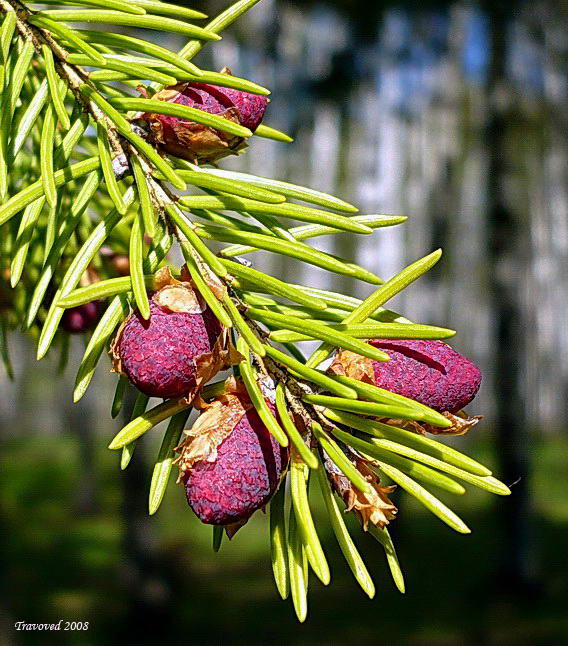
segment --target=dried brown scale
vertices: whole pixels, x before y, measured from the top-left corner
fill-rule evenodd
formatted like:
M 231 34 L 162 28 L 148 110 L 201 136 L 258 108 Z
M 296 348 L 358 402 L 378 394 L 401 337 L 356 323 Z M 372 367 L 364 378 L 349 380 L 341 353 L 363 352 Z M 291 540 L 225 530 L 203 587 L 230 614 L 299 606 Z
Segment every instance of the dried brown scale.
M 395 491 L 396 486 L 380 486 L 380 477 L 369 465 L 368 461 L 360 457 L 355 451 L 339 442 L 340 448 L 344 448 L 347 457 L 371 486 L 370 491 L 366 493 L 359 491 L 330 459 L 322 448 L 323 463 L 329 482 L 338 495 L 346 504 L 345 512 L 354 511 L 361 522 L 363 529 L 367 531 L 369 524 L 383 528 L 396 518 L 398 510 L 388 496 Z

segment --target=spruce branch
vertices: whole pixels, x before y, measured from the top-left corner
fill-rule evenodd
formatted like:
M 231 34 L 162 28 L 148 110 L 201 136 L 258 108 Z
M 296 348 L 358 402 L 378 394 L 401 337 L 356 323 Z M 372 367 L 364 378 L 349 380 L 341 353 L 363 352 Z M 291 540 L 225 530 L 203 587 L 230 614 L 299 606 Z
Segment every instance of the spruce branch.
M 363 266 L 316 249 L 309 240 L 323 235 L 372 235 L 376 229 L 402 224 L 403 215 L 359 214 L 357 207 L 331 195 L 287 182 L 217 168 L 224 155 L 242 153 L 252 135 L 290 142 L 290 137 L 262 123 L 268 90 L 246 78 L 200 69 L 192 58 L 259 0 L 240 0 L 201 27 L 192 23 L 204 14 L 153 0 L 77 0 L 78 8 L 34 10 L 21 0 L 0 0 L 0 193 L 5 199 L 0 207 L 0 351 L 8 376 L 13 373 L 8 350 L 8 332 L 22 326 L 37 342 L 39 359 L 58 346 L 61 366 L 66 364 L 71 333 L 91 334 L 75 380 L 74 401 L 83 397 L 107 348 L 119 377 L 110 415 L 117 416 L 129 381 L 140 390 L 132 418 L 108 446 L 121 452 L 121 469 L 127 468 L 139 440 L 169 419 L 152 473 L 148 512 L 155 515 L 165 495 L 172 467 L 178 465 L 190 504 L 199 517 L 214 526 L 213 549 L 221 548 L 221 527 L 232 538 L 255 510 L 270 504 L 270 541 L 276 586 L 283 599 L 290 593 L 299 620 L 307 614 L 306 586 L 309 567 L 325 585 L 331 578 L 310 505 L 309 483 L 317 478 L 332 527 L 347 562 L 365 593 L 372 598 L 375 588 L 342 519 L 339 500 L 382 545 L 397 589 L 404 592 L 404 583 L 387 525 L 396 518 L 392 487 L 381 484 L 384 477 L 393 481 L 455 530 L 464 534 L 470 529 L 426 487 L 463 495 L 462 481 L 501 496 L 510 491 L 483 466 L 426 434 L 464 434 L 480 420 L 448 405 L 437 405 L 437 390 L 426 403 L 414 392 L 404 390 L 419 362 L 421 371 L 444 362 L 476 381 L 472 365 L 440 341 L 454 336 L 454 330 L 416 323 L 384 307 L 390 299 L 417 280 L 441 258 L 440 249 L 419 259 L 386 281 Z M 239 256 L 263 250 L 375 286 L 365 300 L 272 277 Z M 125 34 L 69 27 L 66 21 L 160 29 L 187 35 L 188 43 L 179 53 Z M 272 451 L 273 467 L 264 484 L 245 490 L 248 475 L 267 472 L 265 452 Z M 378 383 L 396 359 L 405 369 L 404 383 Z M 239 482 L 222 474 L 239 459 L 249 461 Z M 298 343 L 316 338 L 322 345 L 307 359 Z M 234 513 L 233 503 L 263 491 L 244 512 Z M 184 266 L 174 267 L 168 257 L 172 245 L 182 250 Z M 219 371 L 232 366 L 234 377 L 210 383 Z M 204 92 L 204 106 L 192 101 L 190 92 Z M 191 410 L 201 413 L 190 429 L 186 427 Z M 240 486 L 239 496 L 229 490 L 220 504 L 218 497 L 232 486 Z M 148 409 L 150 395 L 164 401 Z M 264 450 L 258 453 L 258 437 L 266 439 Z M 215 497 L 213 508 L 203 508 L 209 496 Z M 147 377 L 157 365 L 155 384 Z

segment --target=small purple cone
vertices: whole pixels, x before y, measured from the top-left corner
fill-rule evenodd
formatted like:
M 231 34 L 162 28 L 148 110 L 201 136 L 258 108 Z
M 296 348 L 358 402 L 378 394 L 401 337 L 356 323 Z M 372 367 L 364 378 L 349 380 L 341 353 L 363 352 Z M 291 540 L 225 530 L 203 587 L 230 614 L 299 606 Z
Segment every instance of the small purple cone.
M 84 333 L 94 328 L 100 319 L 104 310 L 104 302 L 96 300 L 73 308 L 66 309 L 61 320 L 61 326 L 67 333 L 78 334 Z
M 211 352 L 223 328 L 208 307 L 201 313 L 172 312 L 158 304 L 150 298 L 150 319 L 145 321 L 137 310 L 129 317 L 121 333 L 118 345 L 118 352 L 124 371 L 132 383 L 142 392 L 150 396 L 165 398 L 182 397 L 193 391 L 196 387 L 198 378 L 196 360 L 200 356 Z
M 197 163 L 212 163 L 228 155 L 235 154 L 247 146 L 244 138 L 195 122 L 168 115 L 153 113 L 144 113 L 139 118 L 148 123 L 156 143 L 161 149 L 171 155 Z M 261 123 L 268 101 L 265 97 L 234 89 L 198 82 L 186 82 L 167 88 L 157 93 L 153 98 L 186 106 L 219 116 L 244 126 L 254 132 Z
M 229 435 L 219 446 L 216 460 L 212 463 L 204 460 L 195 464 L 184 476 L 183 480 L 189 505 L 203 523 L 217 525 L 227 525 L 245 521 L 256 511 L 266 505 L 276 490 L 288 462 L 288 450 L 279 445 L 264 425 L 255 410 L 248 410 Z
M 386 352 L 391 359 L 387 362 L 373 361 L 375 385 L 414 400 L 440 412 L 457 413 L 473 400 L 479 389 L 482 377 L 479 368 L 468 359 L 443 342 L 436 340 L 399 340 L 376 339 L 368 341 L 371 345 Z

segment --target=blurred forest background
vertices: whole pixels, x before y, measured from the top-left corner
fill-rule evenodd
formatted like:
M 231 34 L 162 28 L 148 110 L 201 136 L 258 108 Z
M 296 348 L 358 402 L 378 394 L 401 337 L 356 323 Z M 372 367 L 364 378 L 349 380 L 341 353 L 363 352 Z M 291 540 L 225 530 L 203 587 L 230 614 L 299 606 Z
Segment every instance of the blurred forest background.
M 458 329 L 453 345 L 477 362 L 485 375 L 481 393 L 469 411 L 486 415 L 471 437 L 457 438 L 456 445 L 494 466 L 496 475 L 514 487 L 510 499 L 496 499 L 470 491 L 455 507 L 473 529 L 472 537 L 457 535 L 400 495 L 401 517 L 391 526 L 408 585 L 403 598 L 392 587 L 381 550 L 370 537 L 354 535 L 377 582 L 377 597 L 369 602 L 351 577 L 325 521 L 320 524 L 332 569 L 332 584 L 326 589 L 312 580 L 307 624 L 296 623 L 291 605 L 278 599 L 271 576 L 266 519 L 259 515 L 215 556 L 211 549 L 210 529 L 199 524 L 172 483 L 167 499 L 154 519 L 146 516 L 147 487 L 161 432 L 150 433 L 123 474 L 106 444 L 120 426 L 109 414 L 115 379 L 102 365 L 88 395 L 75 407 L 71 402 L 71 387 L 83 340 L 77 339 L 64 379 L 56 379 L 56 357 L 36 364 L 32 344 L 22 339 L 11 348 L 17 375 L 14 384 L 0 375 L 0 644 L 107 644 L 111 643 L 272 644 L 539 645 L 568 643 L 568 567 L 564 550 L 568 527 L 568 180 L 568 5 L 565 1 L 499 2 L 382 2 L 378 0 L 264 0 L 212 47 L 205 49 L 198 62 L 214 70 L 224 66 L 273 90 L 266 122 L 296 137 L 290 146 L 256 139 L 247 155 L 222 165 L 312 186 L 355 202 L 363 212 L 407 214 L 408 222 L 367 237 L 319 238 L 321 248 L 352 258 L 386 278 L 440 245 L 446 253 L 439 265 L 391 306 L 414 320 Z M 330 286 L 324 273 L 257 254 L 255 262 L 277 275 L 363 297 L 369 288 L 348 281 Z M 90 631 L 47 635 L 14 633 L 14 621 L 48 622 L 60 620 L 90 621 Z M 197 0 L 190 4 L 212 15 L 225 6 L 225 0 Z M 168 34 L 168 47 L 182 47 Z

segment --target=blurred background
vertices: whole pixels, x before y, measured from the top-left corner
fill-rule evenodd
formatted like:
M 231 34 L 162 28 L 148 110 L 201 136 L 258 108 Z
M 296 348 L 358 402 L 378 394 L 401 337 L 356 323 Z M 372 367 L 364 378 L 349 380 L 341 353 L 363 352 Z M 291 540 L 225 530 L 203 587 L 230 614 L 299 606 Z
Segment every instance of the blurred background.
M 172 480 L 167 498 L 155 518 L 146 517 L 147 488 L 161 433 L 149 433 L 126 472 L 119 471 L 116 455 L 105 448 L 122 423 L 108 415 L 115 381 L 103 361 L 88 394 L 77 406 L 70 403 L 74 371 L 81 355 L 82 340 L 77 338 L 64 380 L 56 378 L 56 358 L 36 363 L 31 345 L 23 338 L 11 348 L 18 378 L 13 384 L 0 375 L 0 643 L 151 644 L 182 640 L 189 644 L 289 643 L 293 644 L 536 645 L 568 643 L 568 566 L 564 552 L 568 527 L 568 184 L 567 180 L 568 4 L 562 1 L 502 2 L 387 2 L 363 0 L 263 0 L 213 47 L 206 48 L 197 62 L 214 70 L 224 66 L 273 89 L 265 122 L 296 137 L 290 145 L 255 139 L 247 154 L 222 165 L 304 184 L 342 196 L 368 213 L 408 214 L 408 222 L 367 237 L 340 236 L 317 239 L 320 248 L 352 258 L 385 278 L 441 245 L 446 253 L 438 266 L 391 305 L 417 322 L 445 325 L 459 331 L 452 344 L 479 364 L 485 376 L 482 391 L 468 411 L 486 416 L 471 436 L 454 439 L 454 445 L 487 462 L 514 492 L 507 500 L 472 491 L 452 505 L 473 529 L 472 536 L 457 535 L 401 494 L 396 498 L 401 510 L 392 530 L 407 581 L 406 596 L 394 591 L 380 547 L 369 536 L 353 533 L 378 586 L 375 600 L 367 600 L 350 575 L 323 515 L 319 526 L 333 572 L 329 589 L 311 579 L 309 619 L 300 627 L 289 603 L 280 602 L 272 581 L 266 519 L 260 513 L 230 542 L 213 555 L 210 529 L 197 523 Z M 329 278 L 322 272 L 256 254 L 256 265 L 291 280 L 365 297 L 370 286 Z M 14 633 L 14 621 L 49 622 L 61 620 L 90 621 L 90 631 L 61 634 Z M 197 0 L 190 5 L 213 15 L 227 5 L 225 0 Z M 170 48 L 182 47 L 172 36 L 144 32 Z

